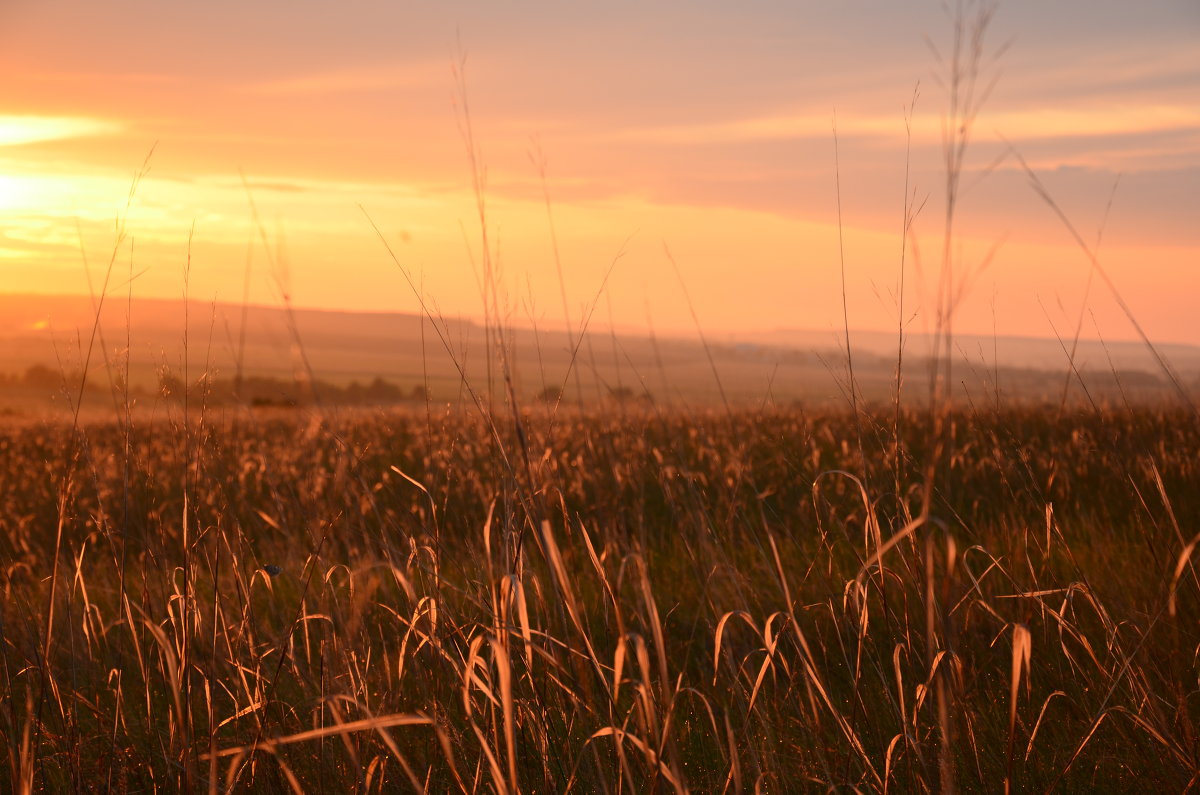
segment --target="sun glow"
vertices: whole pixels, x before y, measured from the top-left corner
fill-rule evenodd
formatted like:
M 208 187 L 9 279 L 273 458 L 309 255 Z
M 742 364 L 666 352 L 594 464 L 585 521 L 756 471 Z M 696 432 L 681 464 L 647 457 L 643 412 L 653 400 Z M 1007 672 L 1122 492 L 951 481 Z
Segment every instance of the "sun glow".
M 108 120 L 80 117 L 25 116 L 0 115 L 0 146 L 16 146 L 39 142 L 118 133 L 122 126 Z
M 15 176 L 0 174 L 0 210 L 10 211 L 27 209 L 39 202 L 41 198 L 41 192 L 37 184 L 42 180 L 33 177 Z
M 486 4 L 423 4 L 419 9 L 363 0 L 353 14 L 332 16 L 276 0 L 250 4 L 232 28 L 227 4 L 156 4 L 156 14 L 142 14 L 140 0 L 28 4 L 0 30 L 0 262 L 0 289 L 77 293 L 114 257 L 143 295 L 175 298 L 180 292 L 180 263 L 189 263 L 192 292 L 240 300 L 251 272 L 250 297 L 261 304 L 277 301 L 276 263 L 285 263 L 296 305 L 353 310 L 420 310 L 402 275 L 413 274 L 425 298 L 454 315 L 479 312 L 476 267 L 486 244 L 506 293 L 555 319 L 565 294 L 572 316 L 606 284 L 602 313 L 620 324 L 692 331 L 691 314 L 661 248 L 667 243 L 706 324 L 730 330 L 842 324 L 841 265 L 845 260 L 849 313 L 856 327 L 894 328 L 897 259 L 935 279 L 945 199 L 946 68 L 921 40 L 950 45 L 942 3 L 817 4 L 802 13 L 775 3 L 736 13 L 716 4 L 700 15 L 681 2 L 657 4 L 636 31 L 598 4 L 535 1 L 519 12 Z M 1073 237 L 1029 185 L 1018 152 L 1087 241 L 1103 226 L 1103 263 L 1155 336 L 1199 341 L 1188 297 L 1195 292 L 1197 236 L 1192 200 L 1200 167 L 1200 111 L 1192 17 L 1165 1 L 1136 18 L 1077 0 L 1044 11 L 1005 3 L 988 37 L 1003 53 L 978 65 L 980 109 L 969 125 L 961 205 L 953 235 L 968 251 L 1005 242 L 962 306 L 958 330 L 1033 335 L 1049 334 L 1044 308 L 1062 305 L 1074 330 L 1080 302 L 1095 301 Z M 906 202 L 920 208 L 903 241 L 897 223 Z M 908 276 L 904 307 L 916 311 L 920 277 Z M 393 248 L 403 272 L 376 238 L 374 224 Z

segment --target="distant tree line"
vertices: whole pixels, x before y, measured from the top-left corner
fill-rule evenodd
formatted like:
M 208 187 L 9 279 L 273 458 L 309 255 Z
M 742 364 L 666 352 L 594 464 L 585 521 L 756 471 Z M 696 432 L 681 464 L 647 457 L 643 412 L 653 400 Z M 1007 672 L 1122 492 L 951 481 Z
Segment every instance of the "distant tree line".
M 63 370 L 52 368 L 43 364 L 33 364 L 22 374 L 0 373 L 0 389 L 22 388 L 53 393 L 62 391 L 65 387 L 73 392 L 78 390 L 82 379 L 80 369 Z M 88 391 L 96 390 L 98 386 L 94 383 L 87 383 Z
M 417 385 L 406 391 L 403 387 L 378 376 L 365 384 L 357 380 L 342 386 L 323 380 L 292 379 L 288 380 L 263 376 L 251 376 L 238 379 L 200 379 L 187 386 L 186 393 L 191 399 L 203 399 L 210 403 L 244 403 L 254 406 L 299 406 L 322 402 L 344 405 L 386 405 L 412 401 L 423 402 L 429 397 L 424 386 Z M 158 388 L 160 396 L 169 399 L 180 399 L 186 394 L 183 380 L 167 369 L 159 371 Z
M 183 379 L 164 366 L 157 373 L 156 395 L 169 400 L 178 400 L 184 397 L 213 404 L 240 403 L 256 406 L 292 406 L 309 405 L 316 401 L 345 405 L 383 405 L 414 401 L 423 403 L 428 397 L 425 386 L 417 385 L 408 390 L 379 376 L 365 383 L 355 380 L 344 386 L 321 380 L 314 381 L 257 376 L 234 378 L 201 378 L 185 385 Z M 36 363 L 20 374 L 0 373 L 0 389 L 18 389 L 52 395 L 61 393 L 65 388 L 74 394 L 82 381 L 79 370 L 65 371 Z M 103 374 L 93 374 L 86 384 L 87 392 L 99 392 L 108 386 Z M 152 393 L 144 387 L 135 386 L 129 391 L 134 396 L 149 397 Z M 113 385 L 120 392 L 124 388 L 119 375 Z

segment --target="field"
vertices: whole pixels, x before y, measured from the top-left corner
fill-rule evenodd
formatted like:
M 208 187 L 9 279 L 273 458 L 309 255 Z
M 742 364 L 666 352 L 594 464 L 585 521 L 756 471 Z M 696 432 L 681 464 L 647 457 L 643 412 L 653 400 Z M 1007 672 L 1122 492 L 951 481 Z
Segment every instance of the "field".
M 970 791 L 1183 791 L 1200 777 L 1197 748 L 1200 587 L 1192 557 L 1200 508 L 1200 426 L 1187 408 L 966 406 L 941 412 L 884 408 L 807 411 L 797 406 L 661 410 L 647 404 L 513 408 L 481 401 L 389 411 L 245 411 L 166 402 L 156 414 L 127 414 L 99 423 L 12 423 L 0 433 L 4 487 L 0 500 L 3 779 L 21 791 L 633 792 Z

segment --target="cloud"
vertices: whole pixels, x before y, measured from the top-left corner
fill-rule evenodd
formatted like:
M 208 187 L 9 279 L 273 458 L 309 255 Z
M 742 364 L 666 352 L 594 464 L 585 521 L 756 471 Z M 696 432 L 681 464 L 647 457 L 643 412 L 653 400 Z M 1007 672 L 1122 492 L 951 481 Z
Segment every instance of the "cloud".
M 83 137 L 117 134 L 123 130 L 123 126 L 113 121 L 86 117 L 17 115 L 0 115 L 0 146 L 16 146 L 33 143 Z
M 1046 108 L 1001 112 L 987 116 L 987 122 L 1010 137 L 1039 138 L 1094 137 L 1192 130 L 1200 130 L 1200 109 L 1186 106 L 1163 104 L 1139 105 L 1128 104 L 1101 108 Z
M 263 190 L 284 193 L 301 193 L 306 192 L 310 189 L 294 182 L 272 181 L 247 181 L 245 187 L 250 190 Z
M 1012 139 L 1094 137 L 1188 130 L 1200 130 L 1200 109 L 1179 105 L 1131 105 L 1097 108 L 1033 108 L 986 113 L 977 119 L 976 128 L 981 131 L 992 129 Z M 758 142 L 776 140 L 831 137 L 835 119 L 833 111 L 828 112 L 754 117 L 724 122 L 627 129 L 608 137 L 626 141 L 663 144 L 701 144 Z M 904 135 L 904 121 L 899 113 L 886 116 L 838 113 L 836 119 L 839 135 L 900 138 Z M 915 140 L 939 141 L 945 120 L 938 114 L 918 113 L 910 121 Z
M 166 85 L 178 81 L 178 76 L 148 72 L 116 72 L 95 70 L 97 71 L 45 71 L 28 74 L 24 76 L 31 81 L 58 84 L 81 84 L 91 86 L 99 84 L 124 84 L 131 86 Z
M 375 91 L 423 85 L 430 79 L 426 65 L 401 64 L 386 66 L 361 66 L 257 82 L 245 86 L 243 90 L 248 93 L 290 96 Z

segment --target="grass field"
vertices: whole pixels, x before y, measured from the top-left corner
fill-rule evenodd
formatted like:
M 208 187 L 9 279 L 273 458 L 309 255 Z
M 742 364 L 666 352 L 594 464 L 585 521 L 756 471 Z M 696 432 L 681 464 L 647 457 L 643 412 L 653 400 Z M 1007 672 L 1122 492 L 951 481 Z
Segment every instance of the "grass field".
M 5 779 L 18 790 L 147 791 L 781 792 L 843 790 L 1084 791 L 1178 791 L 1196 784 L 1200 586 L 1191 557 L 1200 510 L 1200 428 L 1186 409 L 993 409 L 946 414 L 883 411 L 806 413 L 796 407 L 660 413 L 648 407 L 496 413 L 438 407 L 397 413 L 213 412 L 175 405 L 158 415 L 83 426 L 27 423 L 3 430 L 1 537 Z

